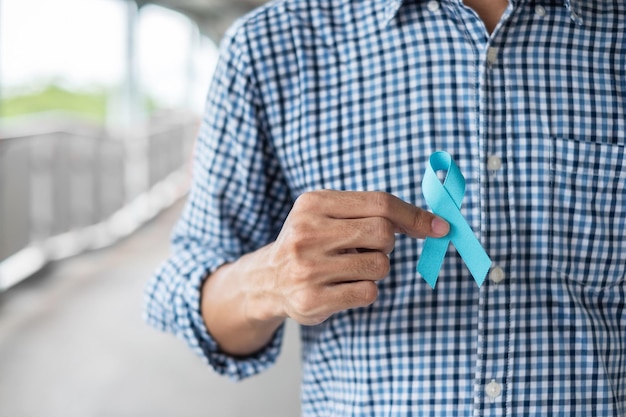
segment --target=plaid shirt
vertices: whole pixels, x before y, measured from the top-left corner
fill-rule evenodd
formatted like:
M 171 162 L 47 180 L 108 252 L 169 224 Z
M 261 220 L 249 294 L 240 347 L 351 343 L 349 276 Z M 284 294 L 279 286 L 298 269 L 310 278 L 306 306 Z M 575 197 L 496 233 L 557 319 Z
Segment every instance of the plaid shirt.
M 232 358 L 220 351 L 204 326 L 199 311 L 199 291 L 203 278 L 216 267 L 274 240 L 297 195 L 315 189 L 384 190 L 421 207 L 427 207 L 419 186 L 429 155 L 438 149 L 450 152 L 468 181 L 461 211 L 495 263 L 480 290 L 451 244 L 434 291 L 414 272 L 424 241 L 398 236 L 389 277 L 379 283 L 379 298 L 373 305 L 336 314 L 321 325 L 302 328 L 303 367 L 302 406 L 304 416 L 378 416 L 401 415 L 438 416 L 626 416 L 626 46 L 626 3 L 619 1 L 512 1 L 491 37 L 476 14 L 459 0 L 285 0 L 273 2 L 240 20 L 225 37 L 196 148 L 194 182 L 186 207 L 173 235 L 173 253 L 147 285 L 145 315 L 150 324 L 181 336 L 219 372 L 234 378 L 245 378 L 270 366 L 280 351 L 282 328 L 264 350 L 248 358 Z

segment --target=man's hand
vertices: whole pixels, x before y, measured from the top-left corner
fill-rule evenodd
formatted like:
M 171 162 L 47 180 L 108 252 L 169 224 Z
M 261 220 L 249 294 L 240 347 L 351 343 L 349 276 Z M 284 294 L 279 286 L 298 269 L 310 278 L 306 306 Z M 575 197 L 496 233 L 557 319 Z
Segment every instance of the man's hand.
M 351 308 L 369 305 L 377 298 L 378 290 L 375 282 L 388 276 L 390 265 L 388 254 L 393 251 L 395 243 L 395 233 L 403 233 L 413 237 L 442 236 L 448 233 L 449 225 L 438 217 L 405 202 L 387 193 L 378 192 L 323 191 L 307 192 L 299 197 L 286 221 L 280 234 L 267 253 L 268 285 L 277 302 L 275 315 L 291 318 L 303 325 L 313 325 L 322 322 L 334 313 Z
M 203 288 L 202 311 L 207 327 L 222 349 L 232 354 L 247 355 L 264 346 L 287 316 L 304 325 L 314 325 L 322 322 L 335 313 L 346 309 L 370 305 L 378 297 L 376 282 L 386 277 L 390 269 L 389 254 L 395 246 L 395 233 L 403 233 L 416 238 L 445 236 L 449 230 L 449 224 L 433 214 L 418 208 L 384 192 L 323 191 L 307 192 L 297 199 L 275 242 L 218 269 L 206 281 Z

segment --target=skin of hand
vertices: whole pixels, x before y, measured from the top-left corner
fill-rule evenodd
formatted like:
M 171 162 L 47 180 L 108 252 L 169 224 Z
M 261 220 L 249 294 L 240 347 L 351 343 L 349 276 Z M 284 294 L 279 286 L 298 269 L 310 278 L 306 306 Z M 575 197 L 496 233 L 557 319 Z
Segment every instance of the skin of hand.
M 448 223 L 431 213 L 411 205 L 388 193 L 321 190 L 305 193 L 297 199 L 276 240 L 272 243 L 229 264 L 222 266 L 207 278 L 202 289 L 201 311 L 207 328 L 222 350 L 233 355 L 248 355 L 264 347 L 285 319 L 290 318 L 303 325 L 317 325 L 342 310 L 370 305 L 376 300 L 378 293 L 376 282 L 385 278 L 390 270 L 389 255 L 395 246 L 395 233 L 402 233 L 415 238 L 436 237 L 445 236 L 449 231 Z

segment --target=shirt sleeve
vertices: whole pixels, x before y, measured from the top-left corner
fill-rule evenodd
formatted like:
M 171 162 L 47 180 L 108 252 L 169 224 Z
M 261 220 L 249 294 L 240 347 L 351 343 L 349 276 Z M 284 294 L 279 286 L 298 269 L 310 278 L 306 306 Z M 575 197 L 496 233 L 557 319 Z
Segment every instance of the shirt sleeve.
M 219 61 L 210 87 L 205 110 L 194 153 L 193 181 L 186 205 L 172 235 L 172 251 L 170 257 L 163 263 L 149 282 L 145 291 L 144 318 L 149 324 L 159 329 L 171 332 L 181 338 L 215 370 L 236 380 L 256 374 L 274 363 L 280 351 L 283 331 L 282 326 L 266 347 L 250 357 L 232 357 L 221 351 L 207 330 L 200 313 L 200 289 L 205 278 L 220 265 L 232 261 L 274 240 L 292 205 L 292 200 L 275 154 L 272 149 L 267 121 L 262 98 L 255 78 L 249 43 L 243 30 L 233 28 L 222 43 Z

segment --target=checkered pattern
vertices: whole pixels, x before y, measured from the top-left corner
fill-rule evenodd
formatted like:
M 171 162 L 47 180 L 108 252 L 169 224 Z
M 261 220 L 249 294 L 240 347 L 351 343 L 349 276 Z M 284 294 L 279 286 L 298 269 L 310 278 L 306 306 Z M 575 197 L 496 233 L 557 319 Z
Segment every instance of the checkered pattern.
M 626 169 L 624 162 L 626 139 L 626 3 L 619 1 L 513 1 L 492 37 L 488 36 L 479 18 L 459 0 L 285 0 L 273 2 L 238 22 L 226 36 L 196 149 L 195 180 L 186 208 L 173 234 L 173 253 L 147 287 L 145 315 L 148 323 L 181 336 L 219 372 L 234 378 L 245 378 L 270 366 L 280 351 L 282 329 L 264 350 L 249 358 L 233 358 L 220 352 L 199 316 L 199 287 L 209 271 L 273 240 L 298 194 L 314 189 L 383 190 L 425 208 L 419 184 L 430 154 L 438 149 L 452 153 L 468 183 L 462 211 L 505 278 L 497 284 L 488 279 L 480 290 L 451 245 L 434 292 L 414 271 L 424 242 L 398 236 L 389 277 L 380 283 L 380 297 L 372 306 L 339 313 L 319 326 L 302 328 L 303 364 L 302 406 L 304 416 L 626 416 Z M 494 155 L 502 161 L 501 169 L 489 170 L 486 161 Z

